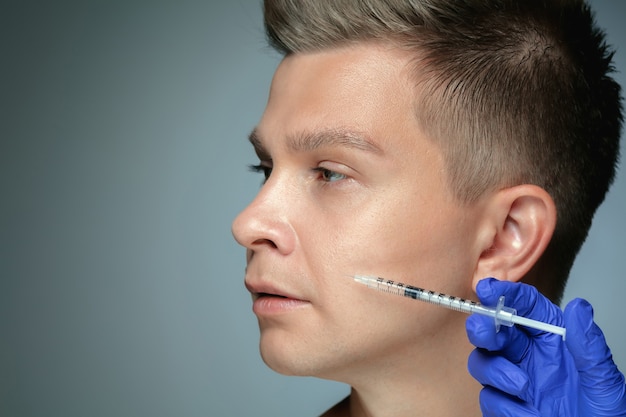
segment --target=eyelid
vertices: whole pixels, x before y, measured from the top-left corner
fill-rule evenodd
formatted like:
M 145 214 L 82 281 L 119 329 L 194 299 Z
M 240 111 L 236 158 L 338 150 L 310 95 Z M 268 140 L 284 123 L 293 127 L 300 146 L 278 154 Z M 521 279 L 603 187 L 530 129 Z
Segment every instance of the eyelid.
M 343 180 L 349 178 L 348 175 L 335 170 L 324 167 L 317 167 L 313 169 L 313 170 L 321 175 L 324 182 L 335 182 L 341 180 Z M 337 175 L 342 177 L 342 178 L 334 180 L 332 180 L 325 178 L 325 174 L 329 174 L 328 173 L 336 174 Z
M 354 179 L 356 174 L 357 176 L 359 171 L 357 171 L 349 165 L 338 162 L 331 160 L 323 160 L 318 163 L 316 168 L 314 170 L 320 175 L 322 175 L 329 172 L 341 176 L 341 178 L 330 180 L 326 179 L 325 182 L 333 182 L 333 183 L 346 180 Z

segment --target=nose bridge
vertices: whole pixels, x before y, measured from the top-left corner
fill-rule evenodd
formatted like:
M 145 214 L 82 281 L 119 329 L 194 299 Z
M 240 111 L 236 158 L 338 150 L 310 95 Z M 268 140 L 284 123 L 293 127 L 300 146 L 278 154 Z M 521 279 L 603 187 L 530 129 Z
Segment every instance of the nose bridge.
M 254 250 L 263 247 L 270 247 L 275 248 L 284 253 L 292 251 L 295 243 L 294 231 L 290 221 L 290 214 L 296 211 L 289 207 L 294 200 L 293 190 L 286 181 L 281 180 L 278 176 L 272 175 L 259 191 L 253 200 L 234 220 L 232 226 L 233 235 L 238 243 L 247 248 Z

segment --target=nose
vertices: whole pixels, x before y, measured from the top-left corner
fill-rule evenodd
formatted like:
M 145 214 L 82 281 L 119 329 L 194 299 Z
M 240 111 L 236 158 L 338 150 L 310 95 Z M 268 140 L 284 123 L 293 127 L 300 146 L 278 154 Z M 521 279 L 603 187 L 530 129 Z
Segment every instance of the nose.
M 289 195 L 288 190 L 278 184 L 270 178 L 263 186 L 255 198 L 234 220 L 232 226 L 232 233 L 237 242 L 248 249 L 248 259 L 256 252 L 263 250 L 275 251 L 286 256 L 294 250 L 296 241 L 295 232 L 290 221 L 289 213 L 296 213 L 290 206 L 293 200 Z

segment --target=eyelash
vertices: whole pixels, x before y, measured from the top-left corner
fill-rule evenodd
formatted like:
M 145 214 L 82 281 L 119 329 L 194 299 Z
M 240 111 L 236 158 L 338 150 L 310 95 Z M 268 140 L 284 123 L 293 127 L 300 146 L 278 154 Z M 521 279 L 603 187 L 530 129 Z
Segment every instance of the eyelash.
M 265 183 L 269 177 L 272 171 L 272 167 L 261 164 L 252 164 L 248 166 L 249 170 L 255 173 L 261 173 L 265 176 L 264 177 L 263 183 Z
M 345 179 L 346 175 L 337 172 L 326 168 L 321 167 L 313 168 L 313 171 L 319 174 L 324 183 L 328 183 L 335 182 L 327 177 L 333 175 L 337 175 L 341 177 L 340 179 Z M 264 183 L 267 181 L 272 171 L 272 167 L 261 164 L 254 164 L 249 166 L 250 171 L 257 173 L 262 173 L 264 176 Z

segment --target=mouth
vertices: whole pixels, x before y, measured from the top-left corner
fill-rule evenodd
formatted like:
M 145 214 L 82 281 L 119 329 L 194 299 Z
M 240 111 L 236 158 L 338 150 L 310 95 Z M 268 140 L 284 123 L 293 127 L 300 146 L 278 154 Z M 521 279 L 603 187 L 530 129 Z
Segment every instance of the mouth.
M 253 293 L 252 295 L 257 298 L 264 297 L 271 297 L 286 298 L 284 299 L 291 298 L 286 296 L 278 294 L 262 292 L 258 293 Z
M 261 299 L 269 299 L 269 298 L 281 300 L 289 300 L 301 302 L 305 300 L 299 299 L 299 298 L 281 294 L 280 293 L 266 292 L 253 292 L 251 293 L 253 301 L 255 301 Z
M 268 297 L 274 297 L 290 299 L 298 299 L 298 297 L 292 295 L 288 292 L 277 288 L 270 284 L 266 283 L 251 283 L 247 281 L 245 283 L 246 288 L 251 294 L 253 298 Z
M 275 315 L 281 313 L 285 313 L 311 304 L 308 301 L 287 292 L 268 285 L 254 285 L 246 282 L 246 287 L 252 296 L 253 304 L 253 312 L 259 316 Z

